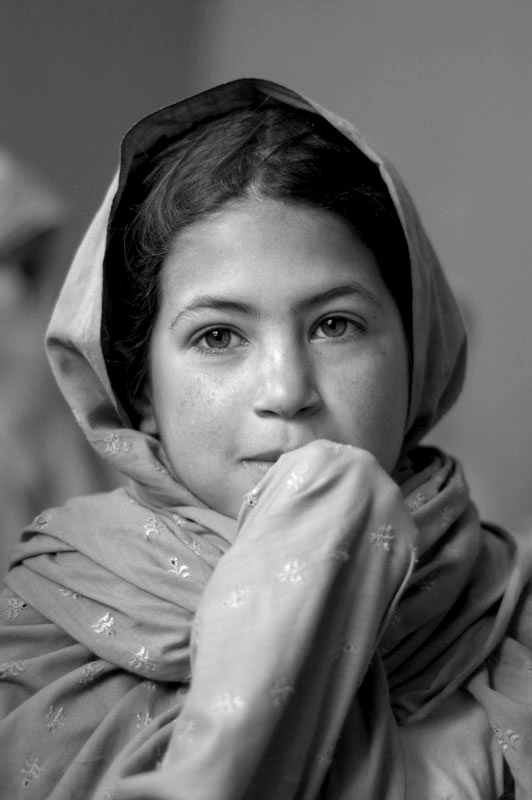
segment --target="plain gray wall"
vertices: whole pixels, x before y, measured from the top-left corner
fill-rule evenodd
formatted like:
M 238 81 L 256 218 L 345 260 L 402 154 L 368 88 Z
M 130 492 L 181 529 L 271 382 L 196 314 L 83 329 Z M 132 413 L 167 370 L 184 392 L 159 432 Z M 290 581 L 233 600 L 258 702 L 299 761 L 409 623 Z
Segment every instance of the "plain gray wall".
M 0 144 L 8 146 L 34 166 L 63 194 L 71 212 L 70 223 L 66 232 L 68 259 L 95 211 L 116 167 L 120 141 L 126 130 L 142 116 L 196 90 L 198 84 L 193 81 L 197 62 L 202 58 L 203 18 L 211 4 L 208 0 L 149 0 L 0 0 Z
M 398 166 L 413 194 L 444 265 L 464 304 L 473 332 L 469 376 L 462 399 L 435 436 L 463 459 L 483 515 L 505 520 L 532 513 L 532 400 L 531 241 L 532 160 L 530 146 L 532 123 L 530 39 L 532 32 L 532 3 L 523 0 L 305 0 L 69 0 L 6 0 L 0 3 L 0 41 L 2 114 L 0 139 L 33 163 L 65 194 L 73 209 L 65 249 L 69 253 L 96 207 L 114 167 L 119 139 L 129 124 L 148 111 L 206 86 L 240 76 L 260 75 L 284 83 L 351 119 Z

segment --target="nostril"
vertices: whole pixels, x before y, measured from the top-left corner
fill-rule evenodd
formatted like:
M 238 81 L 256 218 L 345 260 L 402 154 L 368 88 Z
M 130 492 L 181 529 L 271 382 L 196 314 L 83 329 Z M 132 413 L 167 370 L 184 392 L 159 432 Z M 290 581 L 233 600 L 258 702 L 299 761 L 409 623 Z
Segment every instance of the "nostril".
M 255 412 L 260 415 L 277 416 L 284 418 L 292 418 L 296 416 L 309 416 L 316 412 L 322 405 L 320 396 L 316 389 L 312 387 L 307 388 L 303 391 L 263 391 L 258 395 L 254 405 Z

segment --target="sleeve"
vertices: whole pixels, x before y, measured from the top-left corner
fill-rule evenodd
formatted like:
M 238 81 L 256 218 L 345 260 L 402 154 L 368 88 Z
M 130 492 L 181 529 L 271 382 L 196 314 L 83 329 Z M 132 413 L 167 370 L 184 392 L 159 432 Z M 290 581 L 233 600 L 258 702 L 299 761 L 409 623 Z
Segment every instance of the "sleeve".
M 384 672 L 376 651 L 381 634 L 414 567 L 417 533 L 398 488 L 370 454 L 358 449 L 321 441 L 284 455 L 246 499 L 239 520 L 239 533 L 235 544 L 221 560 L 203 596 L 193 626 L 193 681 L 161 768 L 156 773 L 142 773 L 140 762 L 132 757 L 122 772 L 113 796 L 120 800 L 236 800 L 287 800 L 294 797 L 316 798 L 324 781 L 335 781 L 335 796 L 387 797 L 401 797 L 404 779 Z

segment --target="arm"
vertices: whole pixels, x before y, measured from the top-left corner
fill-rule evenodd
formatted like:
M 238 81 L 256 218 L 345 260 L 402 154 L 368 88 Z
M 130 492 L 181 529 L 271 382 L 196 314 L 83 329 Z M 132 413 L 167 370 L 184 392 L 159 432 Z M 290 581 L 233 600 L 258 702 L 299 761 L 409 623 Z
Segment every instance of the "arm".
M 283 456 L 264 478 L 241 511 L 237 541 L 220 562 L 202 598 L 195 620 L 192 686 L 174 730 L 161 771 L 140 775 L 133 759 L 128 765 L 116 796 L 122 799 L 227 800 L 316 796 L 344 729 L 360 732 L 349 753 L 359 767 L 350 769 L 349 786 L 361 788 L 360 780 L 367 781 L 367 754 L 372 750 L 374 780 L 394 744 L 383 732 L 391 718 L 384 675 L 374 657 L 379 637 L 413 568 L 417 533 L 397 487 L 368 452 L 317 441 Z M 363 683 L 376 702 L 356 701 L 357 693 Z

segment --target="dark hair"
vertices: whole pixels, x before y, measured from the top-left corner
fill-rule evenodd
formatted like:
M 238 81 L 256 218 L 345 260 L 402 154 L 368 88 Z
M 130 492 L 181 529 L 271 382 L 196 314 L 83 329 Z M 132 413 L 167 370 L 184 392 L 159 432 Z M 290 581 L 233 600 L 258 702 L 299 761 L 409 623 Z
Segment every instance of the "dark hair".
M 398 303 L 406 333 L 410 338 L 411 314 L 410 273 L 406 241 L 392 200 L 376 165 L 332 125 L 320 115 L 268 99 L 255 106 L 199 122 L 174 141 L 163 147 L 144 173 L 133 178 L 134 194 L 129 190 L 127 207 L 129 219 L 121 224 L 123 247 L 121 258 L 113 257 L 113 270 L 118 270 L 109 284 L 112 297 L 107 300 L 113 310 L 104 321 L 104 350 L 111 382 L 134 423 L 139 421 L 134 402 L 142 396 L 147 375 L 147 347 L 159 303 L 159 277 L 161 266 L 179 232 L 230 202 L 249 197 L 270 198 L 329 210 L 347 218 L 375 255 L 385 281 Z M 111 231 L 115 242 L 118 229 Z

